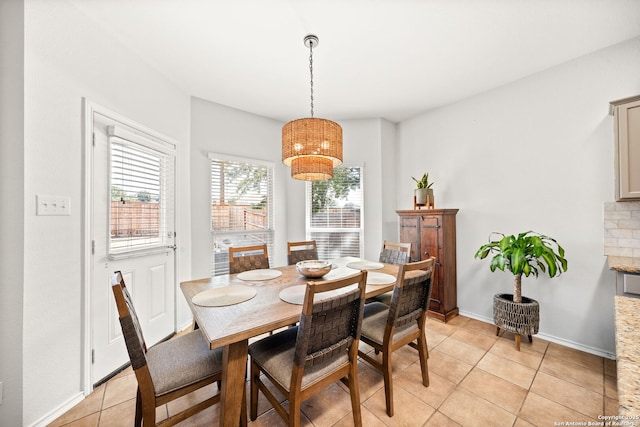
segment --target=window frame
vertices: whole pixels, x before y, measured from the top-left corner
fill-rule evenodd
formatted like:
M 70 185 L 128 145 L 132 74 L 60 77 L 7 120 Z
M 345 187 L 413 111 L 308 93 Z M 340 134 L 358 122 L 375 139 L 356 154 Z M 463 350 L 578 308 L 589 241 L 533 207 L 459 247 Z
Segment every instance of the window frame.
M 210 230 L 211 276 L 228 274 L 228 268 L 216 271 L 216 253 L 224 253 L 225 250 L 216 252 L 215 241 L 216 243 L 216 236 L 251 235 L 266 235 L 266 242 L 269 255 L 269 263 L 273 266 L 275 249 L 274 243 L 275 239 L 275 221 L 274 217 L 275 189 L 275 163 L 270 161 L 238 156 L 234 156 L 218 153 L 208 153 L 209 165 L 209 224 Z M 212 210 L 213 202 L 213 162 L 222 162 L 251 165 L 257 167 L 264 167 L 267 171 L 267 207 L 266 211 L 267 215 L 267 228 L 253 230 L 249 229 L 216 231 L 213 227 L 214 219 Z M 226 252 L 228 257 L 228 246 Z

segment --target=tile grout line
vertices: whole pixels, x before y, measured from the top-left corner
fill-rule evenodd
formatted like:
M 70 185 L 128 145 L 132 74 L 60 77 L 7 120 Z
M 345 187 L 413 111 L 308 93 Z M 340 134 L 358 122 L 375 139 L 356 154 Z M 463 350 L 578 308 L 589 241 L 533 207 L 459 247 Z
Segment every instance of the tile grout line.
M 529 420 L 519 417 L 527 400 L 531 394 L 537 394 L 533 392 L 532 393 L 531 388 L 537 377 L 540 372 L 540 369 L 544 360 L 547 355 L 547 352 L 549 347 L 547 344 L 541 358 L 531 382 L 528 388 L 527 387 L 527 392 L 518 410 L 518 414 L 516 420 L 519 418 L 525 421 L 529 422 Z

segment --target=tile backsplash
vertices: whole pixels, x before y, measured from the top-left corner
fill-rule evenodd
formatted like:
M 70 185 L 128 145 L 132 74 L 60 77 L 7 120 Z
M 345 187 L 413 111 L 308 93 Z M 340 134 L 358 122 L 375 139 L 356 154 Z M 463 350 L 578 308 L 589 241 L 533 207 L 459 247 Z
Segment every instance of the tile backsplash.
M 604 238 L 604 255 L 608 256 L 640 258 L 640 202 L 605 202 L 603 206 Z

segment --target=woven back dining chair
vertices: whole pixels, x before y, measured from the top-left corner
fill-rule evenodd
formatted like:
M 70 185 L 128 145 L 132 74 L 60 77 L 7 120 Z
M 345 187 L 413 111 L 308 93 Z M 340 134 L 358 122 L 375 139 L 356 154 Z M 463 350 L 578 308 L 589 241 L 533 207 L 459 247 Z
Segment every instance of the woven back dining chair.
M 379 258 L 379 262 L 398 265 L 401 264 L 410 262 L 411 244 L 412 243 L 392 242 L 388 241 L 384 241 L 382 247 Z
M 318 253 L 315 239 L 310 241 L 287 242 L 287 251 L 288 265 L 294 265 L 298 262 L 306 260 L 318 260 Z
M 258 411 L 258 391 L 261 391 L 289 426 L 300 426 L 301 402 L 316 394 L 340 379 L 348 386 L 350 392 L 354 423 L 357 427 L 362 425 L 357 369 L 358 344 L 363 311 L 367 271 L 362 272 L 339 279 L 307 283 L 299 325 L 285 330 L 251 344 L 248 351 L 251 356 L 251 381 L 250 418 L 255 421 Z M 267 386 L 266 379 L 289 401 L 288 412 L 281 402 Z M 332 291 L 334 296 L 314 300 L 317 294 Z
M 219 402 L 221 397 L 218 393 L 161 421 L 156 424 L 156 408 L 211 384 L 221 380 L 222 354 L 221 349 L 211 350 L 200 330 L 195 330 L 147 348 L 134 306 L 121 272 L 117 271 L 112 277 L 112 287 L 121 326 L 131 363 L 138 385 L 136 397 L 135 426 L 169 426 L 174 425 Z M 246 410 L 243 419 L 246 425 Z
M 394 242 L 384 241 L 382 247 L 379 257 L 379 262 L 397 265 L 410 262 L 411 247 L 411 243 Z M 375 301 L 381 302 L 389 305 L 392 297 L 392 292 L 387 292 L 374 297 L 368 302 Z
M 422 376 L 422 382 L 425 387 L 429 386 L 427 341 L 425 330 L 426 319 L 433 280 L 435 257 L 426 260 L 405 264 L 401 264 L 399 270 L 390 305 L 379 302 L 372 302 L 365 305 L 361 337 L 361 341 L 373 347 L 376 354 L 382 353 L 382 362 L 368 354 L 359 351 L 360 357 L 382 373 L 384 378 L 386 409 L 388 416 L 393 416 L 392 353 L 406 345 L 410 345 L 418 350 Z
M 263 244 L 259 245 L 240 247 L 229 247 L 229 273 L 234 274 L 257 269 L 270 269 L 268 254 L 267 245 Z

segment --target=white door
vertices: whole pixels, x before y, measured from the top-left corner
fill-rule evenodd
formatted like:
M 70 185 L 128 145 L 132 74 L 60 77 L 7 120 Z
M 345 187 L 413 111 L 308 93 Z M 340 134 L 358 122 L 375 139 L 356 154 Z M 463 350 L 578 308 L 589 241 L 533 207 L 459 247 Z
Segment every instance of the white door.
M 92 121 L 93 129 L 92 184 L 91 199 L 92 221 L 92 258 L 91 287 L 92 363 L 91 376 L 93 385 L 130 361 L 122 335 L 111 285 L 111 277 L 115 271 L 121 271 L 135 307 L 148 347 L 171 335 L 175 329 L 175 167 L 175 145 L 135 128 L 131 123 L 126 124 L 94 111 Z

